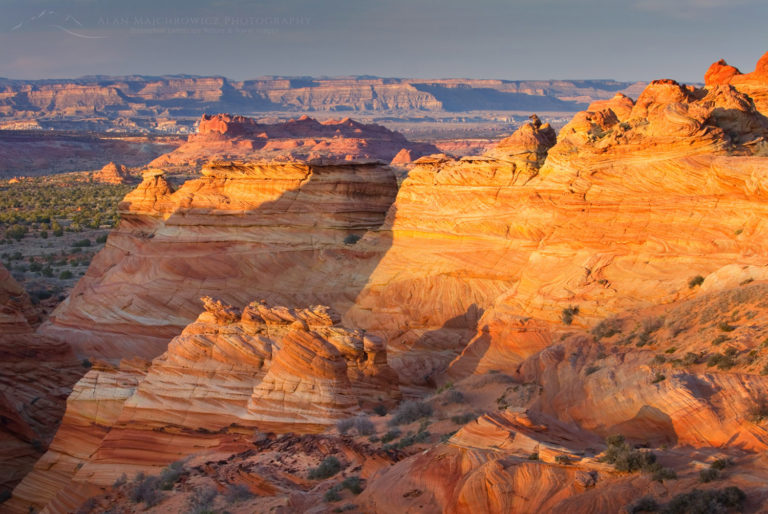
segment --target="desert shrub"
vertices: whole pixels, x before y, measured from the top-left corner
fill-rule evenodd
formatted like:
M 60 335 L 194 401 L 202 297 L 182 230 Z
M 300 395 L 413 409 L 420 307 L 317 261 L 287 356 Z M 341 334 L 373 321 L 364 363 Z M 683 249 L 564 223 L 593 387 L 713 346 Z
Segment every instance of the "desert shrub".
M 432 406 L 428 403 L 414 400 L 415 401 L 405 401 L 399 405 L 389 423 L 391 425 L 397 425 L 408 424 L 423 418 L 431 416 L 433 412 Z
M 139 503 L 143 502 L 148 508 L 158 504 L 162 497 L 159 491 L 159 478 L 154 476 L 145 477 L 143 474 L 137 475 L 137 476 L 131 491 L 129 493 L 130 500 L 134 503 Z
M 653 473 L 663 468 L 656 461 L 656 455 L 650 452 L 644 452 L 632 449 L 621 434 L 606 439 L 607 448 L 604 455 L 600 460 L 614 465 L 616 470 L 626 472 L 634 472 L 641 471 Z
M 360 478 L 356 476 L 352 476 L 344 479 L 341 483 L 341 488 L 347 489 L 355 495 L 360 494 L 363 490 L 362 484 Z
M 349 234 L 344 238 L 343 242 L 347 245 L 353 245 L 357 243 L 361 238 L 361 236 L 356 234 Z
M 401 431 L 398 429 L 392 429 L 387 432 L 381 439 L 382 444 L 383 443 L 387 443 L 401 436 Z
M 384 404 L 380 404 L 373 407 L 373 412 L 382 417 L 386 415 L 388 411 L 386 406 Z
M 8 239 L 14 239 L 19 242 L 27 233 L 28 229 L 25 225 L 15 224 L 9 227 L 5 232 L 5 237 Z
M 183 462 L 177 461 L 170 464 L 170 465 L 163 469 L 159 477 L 160 481 L 159 485 L 162 490 L 170 490 L 179 479 L 184 471 L 183 466 Z
M 659 504 L 651 497 L 647 496 L 642 498 L 641 498 L 634 503 L 627 509 L 630 514 L 636 514 L 644 512 L 657 512 L 659 509 Z
M 105 235 L 98 236 L 96 239 L 96 243 L 101 244 L 107 243 L 106 242 L 108 237 L 107 234 L 103 234 Z
M 656 481 L 661 482 L 668 479 L 676 479 L 677 475 L 675 471 L 669 468 L 660 468 L 652 473 L 652 480 Z
M 463 425 L 472 421 L 477 417 L 475 414 L 470 412 L 471 413 L 466 413 L 459 415 L 451 417 L 451 421 L 455 424 L 459 425 Z
M 719 345 L 729 340 L 730 340 L 730 338 L 724 334 L 719 334 L 712 342 L 713 345 Z
M 598 340 L 605 338 L 609 338 L 621 332 L 622 325 L 620 320 L 615 318 L 611 318 L 603 320 L 594 327 L 591 331 L 594 337 Z
M 1 491 L 0 492 L 0 504 L 4 503 L 6 501 L 11 498 L 13 492 L 9 489 L 5 489 Z
M 727 467 L 730 463 L 729 459 L 725 458 L 721 458 L 723 459 L 717 459 L 711 463 L 710 468 L 713 469 L 718 470 L 722 470 Z
M 717 479 L 720 477 L 720 470 L 710 468 L 700 471 L 699 476 L 699 480 L 704 483 L 707 483 Z
M 735 330 L 736 328 L 735 326 L 731 325 L 727 322 L 723 321 L 723 322 L 718 323 L 717 328 L 718 326 L 718 329 L 724 332 L 731 332 Z
M 449 432 L 444 434 L 440 437 L 441 442 L 446 442 L 457 433 L 457 429 L 456 431 Z
M 123 473 L 118 479 L 117 478 L 113 484 L 113 487 L 117 488 L 121 487 L 127 483 L 127 477 L 125 473 Z
M 90 369 L 93 365 L 91 361 L 88 359 L 86 358 L 81 361 L 82 368 Z
M 748 413 L 751 420 L 755 423 L 759 423 L 768 418 L 768 399 L 764 396 L 759 396 L 755 400 L 750 408 Z
M 335 475 L 341 470 L 341 463 L 335 456 L 328 456 L 321 462 L 319 466 L 310 470 L 308 474 L 309 478 L 314 480 L 321 479 L 325 479 Z
M 535 453 L 531 453 L 528 457 L 528 460 L 537 461 L 539 460 L 539 455 L 537 452 L 533 452 Z
M 716 366 L 722 370 L 726 370 L 732 368 L 736 364 L 735 359 L 731 356 L 717 353 L 710 356 L 707 361 L 707 366 L 711 367 Z
M 243 484 L 230 484 L 227 488 L 224 494 L 225 500 L 230 504 L 242 501 L 246 501 L 254 496 L 248 488 L 248 487 Z
M 653 384 L 659 383 L 665 380 L 666 376 L 660 372 L 657 371 L 654 376 L 654 377 L 651 382 Z
M 575 316 L 579 314 L 579 306 L 570 306 L 563 309 L 561 314 L 561 318 L 562 322 L 566 325 L 571 325 Z
M 358 434 L 362 436 L 371 435 L 375 432 L 375 427 L 368 417 L 363 415 L 353 418 L 354 427 Z
M 569 456 L 565 455 L 558 455 L 554 458 L 555 462 L 560 464 L 567 465 L 571 463 L 571 460 Z
M 86 247 L 90 247 L 92 243 L 91 242 L 90 240 L 86 238 L 87 239 L 76 240 L 78 241 L 73 242 L 71 246 L 73 247 L 77 247 L 81 248 Z
M 405 448 L 414 444 L 424 442 L 431 436 L 430 432 L 426 431 L 421 431 L 415 434 L 410 434 L 402 438 L 397 444 L 397 448 Z
M 667 354 L 672 354 L 676 352 L 677 348 L 673 346 L 664 351 Z
M 338 431 L 342 434 L 346 434 L 354 425 L 354 418 L 347 418 L 337 422 L 336 426 Z
M 593 365 L 591 365 L 587 367 L 585 371 L 585 375 L 590 375 L 596 372 L 601 369 L 599 366 Z
M 329 503 L 334 502 L 340 501 L 342 499 L 340 493 L 339 495 L 339 490 L 338 486 L 332 486 L 324 495 L 324 501 Z
M 694 489 L 687 493 L 682 493 L 674 497 L 665 507 L 662 511 L 665 514 L 720 514 L 727 511 L 728 508 L 740 508 L 747 496 L 739 488 L 731 486 L 718 490 L 703 490 Z
M 697 286 L 700 286 L 704 281 L 705 280 L 703 276 L 699 275 L 695 276 L 688 280 L 688 285 L 690 289 L 692 289 Z
M 687 352 L 684 357 L 682 361 L 684 365 L 692 365 L 699 364 L 701 361 L 702 355 L 692 352 Z
M 462 392 L 455 389 L 450 389 L 442 395 L 442 399 L 444 404 L 461 403 L 465 403 L 465 398 Z
M 190 508 L 189 513 L 192 514 L 207 514 L 212 513 L 212 505 L 215 499 L 218 495 L 218 492 L 215 487 L 209 485 L 204 487 L 197 488 L 189 499 L 188 504 Z
M 73 275 L 71 271 L 67 270 L 63 271 L 62 271 L 59 276 L 59 279 L 63 280 L 67 280 L 73 278 Z
M 653 363 L 662 364 L 666 362 L 667 360 L 665 356 L 661 354 L 656 354 L 658 355 L 655 355 L 652 361 Z

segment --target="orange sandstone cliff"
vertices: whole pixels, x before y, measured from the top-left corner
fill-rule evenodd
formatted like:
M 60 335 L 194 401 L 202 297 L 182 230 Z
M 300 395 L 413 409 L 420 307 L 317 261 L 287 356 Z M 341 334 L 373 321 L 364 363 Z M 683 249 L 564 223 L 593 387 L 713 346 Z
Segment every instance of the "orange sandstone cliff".
M 350 507 L 363 512 L 640 512 L 653 501 L 659 509 L 707 495 L 712 509 L 760 512 L 768 498 L 768 426 L 767 283 L 768 158 L 762 152 L 768 124 L 759 100 L 765 85 L 728 70 L 710 71 L 704 89 L 655 80 L 634 100 L 620 94 L 593 104 L 557 133 L 536 118 L 482 155 L 456 159 L 440 154 L 417 159 L 398 188 L 392 169 L 379 161 L 213 162 L 201 177 L 176 186 L 161 170 L 150 170 L 121 206 L 123 219 L 74 291 L 38 333 L 68 341 L 78 354 L 106 358 L 77 383 L 52 446 L 5 504 L 11 511 L 134 508 L 130 498 L 144 479 L 120 481 L 120 474 L 155 473 L 176 459 L 181 473 L 154 505 L 157 512 L 184 509 L 204 484 L 222 492 L 239 483 L 251 494 L 231 509 L 324 512 Z M 338 468 L 323 478 L 305 473 L 329 455 L 338 458 Z M 212 119 L 211 132 L 231 130 Z M 227 509 L 221 496 L 208 505 Z

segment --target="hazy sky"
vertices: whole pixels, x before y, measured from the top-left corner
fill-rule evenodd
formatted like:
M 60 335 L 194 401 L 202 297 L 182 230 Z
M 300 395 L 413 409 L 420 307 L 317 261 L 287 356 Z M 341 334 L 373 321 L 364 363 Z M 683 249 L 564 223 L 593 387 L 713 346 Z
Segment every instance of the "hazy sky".
M 518 79 L 581 78 L 613 78 L 625 81 L 664 78 L 701 82 L 707 66 L 721 57 L 745 72 L 753 69 L 758 58 L 768 50 L 768 0 L 447 0 L 293 0 L 271 1 L 215 0 L 0 0 L 0 76 L 16 78 L 55 78 L 99 74 L 172 74 L 219 75 L 239 79 L 268 75 L 372 75 L 392 77 L 462 77 Z

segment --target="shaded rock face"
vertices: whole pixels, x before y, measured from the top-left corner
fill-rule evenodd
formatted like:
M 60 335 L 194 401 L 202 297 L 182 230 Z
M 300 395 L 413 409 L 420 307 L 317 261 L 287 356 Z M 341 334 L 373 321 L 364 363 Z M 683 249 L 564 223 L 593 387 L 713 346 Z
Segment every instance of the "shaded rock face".
M 409 142 L 403 135 L 376 124 L 362 124 L 348 118 L 337 121 L 332 120 L 321 122 L 306 116 L 275 124 L 262 124 L 250 118 L 225 114 L 203 115 L 198 126 L 197 133 L 189 136 L 187 143 L 170 153 L 159 157 L 149 164 L 154 167 L 197 166 L 207 161 L 226 159 L 267 160 L 273 159 L 310 161 L 316 159 L 337 159 L 344 160 L 367 159 L 378 159 L 389 162 L 399 155 L 398 161 L 403 161 L 402 152 L 408 152 L 413 158 L 436 152 L 436 148 L 430 144 Z
M 119 368 L 95 367 L 74 388 L 62 426 L 49 451 L 16 490 L 11 506 L 16 509 L 52 505 L 79 490 L 81 495 L 112 483 L 123 473 L 144 469 L 150 471 L 202 448 L 211 447 L 254 429 L 281 432 L 318 432 L 373 405 L 392 406 L 400 397 L 396 373 L 388 366 L 385 346 L 380 338 L 341 326 L 339 314 L 324 305 L 297 310 L 254 301 L 241 311 L 207 296 L 203 301 L 205 311 L 167 346 L 169 350 L 149 364 L 123 362 Z
M 230 304 L 242 307 L 250 302 L 254 295 L 285 305 L 327 304 L 343 313 L 359 293 L 381 254 L 386 251 L 386 242 L 378 239 L 375 248 L 366 243 L 369 233 L 382 225 L 398 188 L 392 170 L 383 164 L 346 162 L 310 165 L 302 163 L 247 164 L 226 162 L 208 165 L 199 179 L 189 181 L 175 190 L 160 171 L 148 171 L 138 188 L 127 195 L 120 207 L 122 220 L 71 295 L 57 309 L 40 331 L 65 338 L 81 353 L 115 359 L 134 354 L 151 359 L 164 351 L 168 341 L 197 316 L 200 295 L 215 295 Z
M 37 310 L 33 306 L 27 293 L 14 279 L 6 268 L 0 262 L 0 334 L 20 333 L 29 332 L 31 328 L 30 324 L 39 323 Z

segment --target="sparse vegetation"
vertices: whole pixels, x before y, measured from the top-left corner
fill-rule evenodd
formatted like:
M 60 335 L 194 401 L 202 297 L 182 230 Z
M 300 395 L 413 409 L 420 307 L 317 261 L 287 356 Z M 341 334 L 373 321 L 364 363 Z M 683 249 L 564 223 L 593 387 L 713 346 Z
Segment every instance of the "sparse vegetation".
M 598 341 L 604 338 L 609 338 L 621 332 L 621 320 L 614 318 L 610 318 L 602 321 L 593 328 L 591 332 L 595 338 Z
M 688 285 L 689 289 L 692 289 L 703 284 L 704 280 L 705 280 L 703 276 L 699 275 L 698 275 L 694 277 L 690 279 L 689 278 Z
M 730 340 L 730 338 L 724 334 L 719 334 L 712 342 L 713 345 L 719 345 Z
M 335 456 L 328 456 L 321 462 L 319 466 L 310 470 L 307 477 L 314 480 L 330 478 L 339 472 L 342 468 L 341 463 Z
M 465 402 L 466 400 L 462 392 L 455 389 L 450 389 L 442 395 L 442 400 L 444 405 L 451 404 L 460 404 Z
M 386 415 L 388 411 L 386 406 L 383 404 L 379 404 L 373 407 L 373 409 L 374 413 L 382 417 Z
M 230 484 L 227 488 L 224 494 L 225 500 L 230 504 L 249 500 L 254 496 L 247 486 L 243 484 Z
M 451 417 L 451 421 L 455 424 L 459 425 L 463 425 L 472 421 L 478 417 L 473 413 L 465 413 L 463 414 Z
M 381 438 L 381 442 L 385 444 L 390 442 L 397 438 L 401 436 L 401 432 L 400 430 L 395 428 L 389 431 Z
M 600 370 L 601 369 L 600 366 L 592 365 L 591 365 L 587 367 L 585 371 L 585 375 L 590 375 Z
M 731 368 L 736 365 L 736 362 L 733 355 L 725 354 L 721 354 L 717 353 L 710 356 L 707 361 L 707 366 L 711 367 L 716 366 L 721 370 L 727 370 Z
M 737 327 L 731 325 L 727 322 L 723 321 L 723 322 L 718 323 L 717 328 L 718 326 L 718 329 L 724 332 L 730 332 L 734 331 Z
M 699 475 L 699 480 L 703 483 L 707 483 L 717 479 L 720 477 L 720 471 L 716 469 L 709 468 L 701 471 Z
M 159 487 L 164 490 L 170 490 L 179 479 L 184 472 L 183 463 L 182 461 L 177 461 L 172 463 L 161 472 L 159 479 Z
M 154 476 L 146 476 L 140 472 L 135 478 L 129 496 L 130 500 L 134 503 L 144 503 L 147 507 L 151 507 L 157 504 L 162 498 L 162 494 L 158 491 L 160 481 L 158 477 Z
M 190 509 L 190 514 L 213 514 L 212 507 L 214 501 L 218 494 L 218 490 L 214 487 L 209 485 L 202 487 L 196 488 L 193 494 L 188 501 Z
M 563 309 L 561 314 L 561 318 L 562 322 L 566 325 L 571 325 L 575 316 L 579 314 L 579 306 L 570 306 Z
M 412 400 L 414 401 L 405 401 L 399 405 L 389 422 L 390 426 L 408 424 L 423 418 L 431 416 L 433 412 L 432 406 L 425 402 Z
M 753 404 L 748 413 L 750 418 L 752 422 L 757 423 L 761 422 L 768 418 L 768 398 L 761 395 L 756 398 Z
M 628 509 L 630 514 L 636 514 L 646 512 L 657 512 L 660 507 L 656 500 L 649 496 L 641 498 L 631 505 Z
M 615 435 L 607 438 L 606 443 L 608 447 L 600 460 L 613 465 L 619 471 L 632 473 L 640 471 L 653 474 L 655 479 L 660 480 L 667 478 L 676 478 L 674 471 L 664 468 L 657 461 L 656 455 L 649 451 L 642 451 L 633 449 L 626 441 L 622 435 Z
M 343 240 L 344 244 L 349 245 L 353 245 L 357 243 L 361 238 L 361 236 L 356 234 L 348 234 Z
M 656 384 L 661 382 L 665 380 L 666 376 L 662 373 L 658 371 L 657 371 L 654 376 L 654 377 L 651 382 L 652 384 Z
M 730 508 L 740 508 L 746 497 L 745 493 L 737 487 L 730 486 L 723 489 L 715 490 L 703 490 L 694 489 L 687 493 L 683 493 L 676 496 L 666 505 L 662 512 L 665 514 L 719 514 L 725 512 Z

